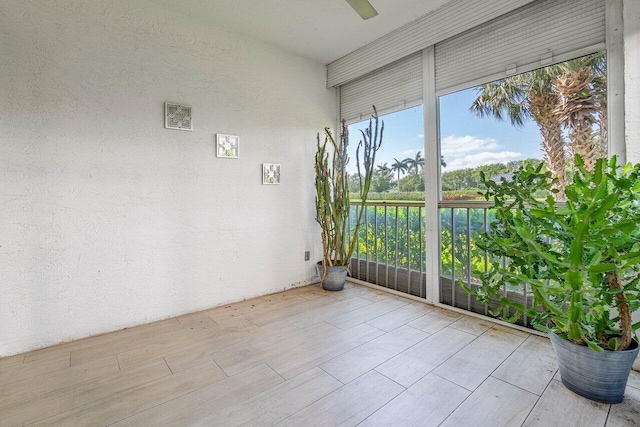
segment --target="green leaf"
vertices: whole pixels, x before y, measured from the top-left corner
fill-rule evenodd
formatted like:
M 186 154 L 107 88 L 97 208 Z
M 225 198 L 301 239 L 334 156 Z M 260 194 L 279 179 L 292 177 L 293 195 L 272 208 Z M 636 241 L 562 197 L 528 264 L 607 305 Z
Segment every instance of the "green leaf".
M 614 193 L 605 198 L 605 199 L 600 206 L 593 214 L 593 218 L 596 219 L 602 218 L 605 214 L 608 211 L 614 206 L 618 199 L 618 195 Z
M 640 257 L 640 252 L 636 251 L 632 252 L 631 252 L 621 255 L 620 258 L 621 259 L 625 260 Z
M 604 264 L 599 264 L 592 266 L 589 267 L 588 270 L 591 273 L 602 273 L 614 270 L 616 269 L 616 265 L 612 263 L 606 263 Z
M 595 185 L 599 185 L 601 183 L 603 174 L 602 162 L 598 163 L 597 163 L 595 168 L 593 181 Z
M 615 228 L 603 228 L 598 231 L 598 233 L 600 236 L 607 237 L 613 236 L 620 232 L 621 231 Z
M 620 348 L 620 344 L 619 339 L 614 337 L 610 339 L 608 345 L 610 350 L 617 350 Z
M 535 329 L 545 333 L 547 333 L 551 331 L 551 329 L 546 326 L 538 324 L 534 325 L 534 327 Z
M 582 284 L 582 278 L 579 271 L 573 270 L 568 270 L 565 274 L 565 279 L 572 289 L 577 289 L 575 288 Z
M 460 281 L 459 279 L 458 284 L 463 290 L 465 292 L 468 294 L 472 295 L 474 294 L 473 290 L 468 287 L 461 279 Z
M 542 300 L 548 310 L 557 316 L 563 316 L 564 312 L 555 304 L 551 301 L 548 294 L 546 289 L 541 287 L 537 287 L 533 289 L 533 290 L 538 299 Z
M 558 214 L 555 212 L 546 211 L 546 210 L 532 208 L 529 211 L 532 215 L 538 218 L 555 218 Z
M 578 196 L 575 190 L 575 189 L 568 187 L 565 190 L 565 194 L 568 200 L 572 201 L 573 202 L 578 202 Z
M 556 213 L 558 217 L 565 217 L 574 214 L 574 210 L 569 208 L 568 208 L 557 209 Z
M 570 322 L 578 322 L 580 318 L 583 311 L 582 300 L 582 296 L 579 292 L 575 292 L 571 294 L 571 302 L 570 307 L 567 313 Z
M 622 178 L 618 180 L 616 184 L 617 186 L 618 187 L 624 190 L 627 190 L 631 188 L 632 184 L 632 183 L 629 179 L 625 178 Z
M 569 323 L 568 328 L 568 335 L 567 333 L 568 339 L 569 339 L 574 342 L 583 339 L 579 326 L 575 323 L 571 322 L 573 323 Z
M 623 263 L 625 267 L 630 267 L 635 265 L 640 264 L 640 257 L 634 257 L 636 258 L 626 259 Z
M 598 344 L 592 341 L 586 341 L 589 348 L 594 351 L 598 353 L 602 352 L 603 350 Z

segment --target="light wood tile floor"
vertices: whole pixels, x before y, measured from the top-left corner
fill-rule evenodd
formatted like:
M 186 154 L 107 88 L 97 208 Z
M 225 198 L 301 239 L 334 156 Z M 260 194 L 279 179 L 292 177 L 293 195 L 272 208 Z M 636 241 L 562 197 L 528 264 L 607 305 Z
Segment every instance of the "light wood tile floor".
M 0 359 L 0 426 L 45 425 L 92 426 L 276 426 L 596 426 L 640 426 L 640 373 L 632 372 L 624 402 L 617 405 L 597 404 L 568 391 L 558 379 L 556 362 L 548 340 L 365 287 L 348 283 L 343 292 L 331 293 L 309 286 L 19 355 Z

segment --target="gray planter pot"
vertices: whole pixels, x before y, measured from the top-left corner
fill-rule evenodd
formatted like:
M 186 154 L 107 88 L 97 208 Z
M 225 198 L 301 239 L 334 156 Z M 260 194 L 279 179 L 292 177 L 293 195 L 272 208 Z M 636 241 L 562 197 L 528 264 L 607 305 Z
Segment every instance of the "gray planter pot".
M 598 353 L 585 346 L 577 345 L 570 341 L 561 338 L 549 331 L 549 336 L 556 355 L 563 384 L 568 388 L 576 393 L 593 400 L 605 403 L 618 403 L 622 401 L 632 365 L 638 354 L 638 343 L 634 340 L 630 349 L 622 351 L 605 351 Z
M 327 272 L 326 277 L 321 283 L 323 289 L 329 291 L 339 291 L 343 290 L 345 283 L 347 275 L 347 266 L 326 266 Z M 317 262 L 317 269 L 318 275 L 322 278 L 324 271 L 323 267 L 322 262 Z

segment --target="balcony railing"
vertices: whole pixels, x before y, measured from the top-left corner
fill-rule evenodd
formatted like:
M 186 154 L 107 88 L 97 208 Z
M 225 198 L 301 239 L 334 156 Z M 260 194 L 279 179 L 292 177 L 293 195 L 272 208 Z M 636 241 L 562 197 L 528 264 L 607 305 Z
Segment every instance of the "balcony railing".
M 367 202 L 358 236 L 358 245 L 351 262 L 351 275 L 355 278 L 422 298 L 426 298 L 426 256 L 424 234 L 426 227 L 424 202 L 380 202 Z M 478 272 L 486 272 L 489 264 L 487 253 L 475 245 L 479 234 L 489 229 L 489 225 L 496 216 L 491 203 L 471 201 L 446 201 L 439 204 L 440 254 L 433 254 L 439 258 L 439 302 L 476 313 L 487 315 L 498 305 L 497 301 L 487 304 L 480 303 L 458 285 L 461 280 L 471 289 L 477 288 L 479 281 Z M 524 286 L 504 287 L 505 297 L 530 307 L 532 300 L 529 290 Z M 353 203 L 350 222 L 353 227 L 360 207 Z M 517 323 L 529 326 L 529 319 L 523 318 Z
M 373 201 L 366 204 L 362 219 L 361 227 L 358 233 L 358 244 L 351 261 L 351 275 L 355 278 L 422 298 L 426 297 L 426 280 L 425 267 L 426 257 L 424 240 L 425 218 L 424 202 L 398 202 L 390 203 Z M 360 208 L 359 204 L 351 204 L 350 227 L 354 226 Z
M 439 204 L 440 218 L 440 282 L 439 295 L 441 303 L 485 315 L 490 315 L 490 311 L 498 307 L 498 301 L 494 300 L 488 304 L 480 303 L 472 296 L 463 291 L 459 284 L 460 280 L 469 288 L 476 289 L 481 280 L 477 275 L 486 272 L 489 265 L 488 253 L 475 245 L 480 233 L 490 230 L 488 225 L 495 220 L 495 211 L 492 207 L 492 203 L 479 201 L 444 201 Z M 527 286 L 523 285 L 504 286 L 502 296 L 531 308 L 532 296 Z M 525 316 L 516 323 L 525 326 L 529 326 L 529 319 Z M 502 259 L 503 264 L 508 260 Z

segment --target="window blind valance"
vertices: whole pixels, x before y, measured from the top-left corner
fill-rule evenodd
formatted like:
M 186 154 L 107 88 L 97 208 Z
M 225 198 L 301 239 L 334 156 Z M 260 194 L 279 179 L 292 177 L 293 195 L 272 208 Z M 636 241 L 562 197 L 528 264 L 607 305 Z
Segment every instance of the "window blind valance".
M 340 111 L 341 119 L 351 122 L 355 122 L 369 117 L 373 112 L 372 107 L 374 104 L 379 113 L 383 113 L 409 107 L 420 104 L 422 100 L 423 83 L 422 64 L 422 53 L 418 52 L 379 69 L 340 87 Z
M 441 42 L 435 45 L 436 93 L 440 95 L 458 90 L 473 84 L 484 83 L 570 59 L 604 49 L 605 37 L 605 7 L 604 0 L 538 0 L 468 31 Z

